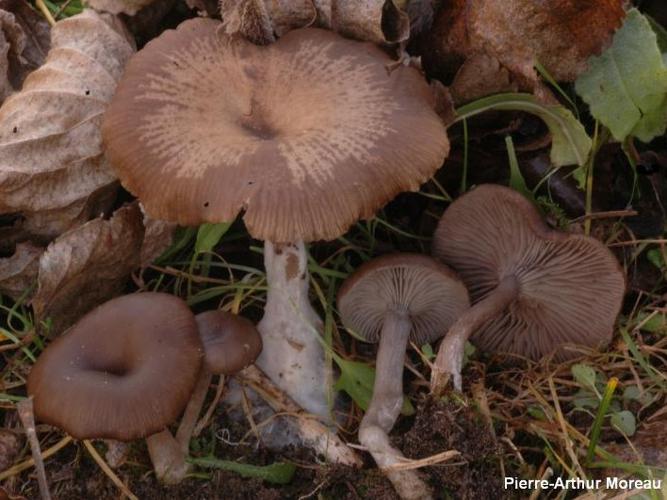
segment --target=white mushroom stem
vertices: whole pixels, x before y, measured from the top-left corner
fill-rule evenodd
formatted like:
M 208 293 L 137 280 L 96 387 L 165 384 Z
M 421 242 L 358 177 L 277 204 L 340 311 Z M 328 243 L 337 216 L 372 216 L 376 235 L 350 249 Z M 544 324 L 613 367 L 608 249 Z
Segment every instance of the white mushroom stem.
M 146 438 L 149 455 L 153 464 L 156 475 L 159 481 L 168 484 L 175 484 L 183 480 L 189 470 L 189 466 L 185 461 L 185 456 L 179 444 L 169 430 L 166 429 Z
M 376 362 L 376 372 L 372 398 L 359 429 L 359 440 L 369 451 L 380 468 L 392 483 L 396 491 L 402 499 L 423 500 L 433 498 L 430 489 L 414 470 L 392 470 L 387 468 L 403 461 L 404 455 L 390 444 L 388 436 L 398 417 L 403 403 L 403 362 L 412 325 L 407 313 L 388 312 L 384 319 Z
M 296 420 L 296 427 L 304 446 L 309 447 L 332 463 L 355 467 L 359 467 L 363 464 L 357 454 L 340 439 L 333 431 L 314 416 L 306 413 L 279 388 L 259 369 L 255 366 L 251 365 L 235 375 L 239 382 L 250 387 L 264 399 L 273 410 Z
M 519 285 L 515 276 L 511 275 L 502 279 L 496 288 L 483 299 L 474 305 L 455 322 L 448 332 L 440 345 L 437 356 L 432 368 L 431 379 L 431 392 L 435 397 L 442 395 L 451 376 L 456 390 L 462 390 L 462 379 L 461 375 L 465 343 L 473 333 L 489 320 L 501 313 L 511 302 L 517 298 L 519 291 Z
M 266 374 L 302 408 L 330 422 L 330 404 L 331 370 L 325 361 L 323 342 L 321 337 L 322 321 L 312 307 L 308 298 L 309 284 L 306 247 L 302 241 L 291 244 L 279 244 L 265 241 L 264 256 L 268 289 L 264 315 L 257 327 L 262 337 L 263 349 L 256 363 Z
M 189 443 L 198 420 L 199 415 L 203 406 L 212 378 L 212 373 L 202 366 L 198 380 L 191 397 L 185 410 L 176 434 L 176 439 L 181 449 L 184 456 L 187 456 L 189 452 Z

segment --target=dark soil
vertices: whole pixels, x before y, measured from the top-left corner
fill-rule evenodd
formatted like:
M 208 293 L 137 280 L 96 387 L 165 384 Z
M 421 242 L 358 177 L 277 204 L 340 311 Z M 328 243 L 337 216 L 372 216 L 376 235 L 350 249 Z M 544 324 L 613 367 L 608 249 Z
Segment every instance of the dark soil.
M 436 498 L 442 499 L 451 498 L 461 499 L 484 498 L 502 499 L 508 497 L 503 494 L 501 469 L 500 465 L 501 451 L 491 431 L 482 417 L 472 406 L 452 401 L 437 401 L 427 400 L 419 406 L 414 424 L 409 431 L 396 440 L 399 445 L 410 458 L 423 458 L 448 450 L 456 449 L 461 453 L 461 457 L 442 464 L 421 469 L 434 489 Z

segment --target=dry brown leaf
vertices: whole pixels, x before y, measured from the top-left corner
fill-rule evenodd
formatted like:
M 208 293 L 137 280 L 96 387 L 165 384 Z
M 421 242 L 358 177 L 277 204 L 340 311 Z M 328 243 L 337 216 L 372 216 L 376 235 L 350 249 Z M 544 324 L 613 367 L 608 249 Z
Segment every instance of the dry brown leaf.
M 573 81 L 585 68 L 589 57 L 600 52 L 610 43 L 613 33 L 621 24 L 625 14 L 624 9 L 625 0 L 556 0 L 549 2 L 536 2 L 532 0 L 453 0 L 438 14 L 434 28 L 423 48 L 425 66 L 440 77 L 457 70 L 463 59 L 482 53 L 493 57 L 510 70 L 522 88 L 533 89 L 539 80 L 533 66 L 540 62 L 557 81 Z
M 9 257 L 0 259 L 0 292 L 16 300 L 23 295 L 36 283 L 38 271 L 38 262 L 44 248 L 35 246 L 30 243 L 21 243 L 16 246 L 14 254 Z
M 178 226 L 177 224 L 152 218 L 145 214 L 143 215 L 143 224 L 145 229 L 145 233 L 142 246 L 141 245 L 140 259 L 141 267 L 146 267 L 162 254 L 173 242 L 174 234 Z
M 156 0 L 85 0 L 85 4 L 93 8 L 98 11 L 111 13 L 112 14 L 126 14 L 131 16 L 135 15 L 138 11 L 154 2 Z
M 510 73 L 495 57 L 483 53 L 473 55 L 463 63 L 457 72 L 450 86 L 450 91 L 456 106 L 496 93 L 517 91 L 517 84 L 512 81 Z
M 33 10 L 25 0 L 0 0 L 0 104 L 9 95 L 20 88 L 26 75 L 42 64 L 48 51 L 50 43 L 50 27 L 43 17 Z
M 121 292 L 132 270 L 139 266 L 139 256 L 144 234 L 141 212 L 137 203 L 119 208 L 110 220 L 95 219 L 65 233 L 51 243 L 39 261 L 38 289 L 32 301 L 34 312 L 39 322 L 50 319 L 49 335 L 58 335 L 93 307 L 113 297 Z
M 405 1 L 389 0 L 221 0 L 220 7 L 225 31 L 229 34 L 239 33 L 255 43 L 262 44 L 270 43 L 290 30 L 308 26 L 318 26 L 330 29 L 352 38 L 379 43 L 395 43 L 407 40 L 410 33 L 410 19 L 402 7 Z
M 29 75 L 21 91 L 8 98 L 0 108 L 0 214 L 22 214 L 24 231 L 38 238 L 50 238 L 108 208 L 116 178 L 103 155 L 99 127 L 104 112 L 127 61 L 134 51 L 119 22 L 114 17 L 87 11 L 57 23 L 52 32 L 52 47 L 43 66 Z

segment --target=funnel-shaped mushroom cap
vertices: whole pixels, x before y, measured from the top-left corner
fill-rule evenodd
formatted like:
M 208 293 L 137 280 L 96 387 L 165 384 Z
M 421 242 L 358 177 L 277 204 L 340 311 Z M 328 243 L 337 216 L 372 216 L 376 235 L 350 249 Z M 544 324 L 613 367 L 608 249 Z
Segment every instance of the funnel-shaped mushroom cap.
M 252 364 L 259 355 L 262 349 L 262 342 L 261 337 L 254 324 L 245 318 L 231 313 L 219 310 L 215 310 L 197 314 L 196 319 L 199 330 L 199 334 L 204 347 L 206 368 L 211 372 L 217 374 L 231 375 Z
M 519 288 L 518 297 L 496 317 L 489 321 L 472 336 L 473 341 L 483 349 L 514 353 L 537 359 L 555 350 L 566 343 L 595 346 L 610 340 L 615 319 L 620 309 L 625 287 L 624 275 L 616 259 L 605 246 L 593 238 L 552 230 L 544 222 L 533 204 L 512 189 L 495 185 L 482 185 L 457 200 L 444 212 L 434 236 L 433 252 L 436 257 L 456 270 L 467 286 L 474 304 L 486 296 L 505 278 L 514 276 Z M 561 349 L 557 355 L 562 359 L 569 355 Z
M 67 333 L 53 342 L 43 353 L 33 367 L 27 382 L 28 393 L 34 396 L 35 415 L 41 420 L 61 428 L 77 439 L 106 438 L 126 441 L 147 436 L 162 430 L 176 419 L 187 403 L 197 378 L 201 363 L 201 346 L 194 317 L 182 299 L 163 293 L 139 293 L 114 299 L 98 307 L 84 317 Z
M 410 339 L 420 345 L 435 340 L 444 335 L 457 318 L 462 315 L 469 306 L 468 294 L 463 284 L 453 271 L 428 256 L 413 254 L 394 254 L 380 257 L 363 264 L 344 283 L 338 293 L 338 307 L 344 325 L 371 342 L 378 342 L 385 317 L 388 312 L 407 313 L 412 325 Z
M 247 41 L 222 34 L 219 21 L 194 18 L 154 39 L 131 59 L 103 122 L 103 135 L 108 155 L 124 186 L 140 199 L 150 216 L 187 225 L 232 220 L 244 209 L 246 226 L 253 237 L 280 242 L 336 238 L 359 218 L 367 218 L 401 191 L 415 190 L 440 167 L 449 149 L 445 128 L 435 112 L 429 87 L 416 69 L 402 66 L 389 74 L 384 66 L 392 60 L 374 45 L 348 40 L 328 31 L 317 29 L 294 30 L 268 46 L 256 46 Z

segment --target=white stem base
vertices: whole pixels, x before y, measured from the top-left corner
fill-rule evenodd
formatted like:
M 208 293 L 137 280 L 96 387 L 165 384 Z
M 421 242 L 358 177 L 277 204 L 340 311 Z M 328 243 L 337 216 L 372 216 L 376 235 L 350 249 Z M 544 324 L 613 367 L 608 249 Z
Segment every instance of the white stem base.
M 359 442 L 366 447 L 383 473 L 390 481 L 402 500 L 429 500 L 433 498 L 430 487 L 423 481 L 415 470 L 400 470 L 392 469 L 392 466 L 402 463 L 404 456 L 401 451 L 391 446 L 386 432 L 378 426 L 369 426 L 359 430 Z
M 178 443 L 169 430 L 165 430 L 147 437 L 146 439 L 149 455 L 153 464 L 156 476 L 159 481 L 165 484 L 176 484 L 182 481 L 190 470 L 189 464 L 185 462 L 185 457 Z
M 268 290 L 264 316 L 258 325 L 258 330 L 262 336 L 263 350 L 256 363 L 269 377 L 278 386 L 305 410 L 330 422 L 330 400 L 331 372 L 325 362 L 324 352 L 321 342 L 322 321 L 312 307 L 308 299 L 309 281 L 306 250 L 303 241 L 292 244 L 276 244 L 266 241 L 264 251 Z

